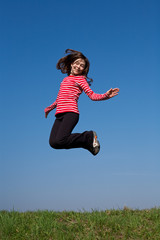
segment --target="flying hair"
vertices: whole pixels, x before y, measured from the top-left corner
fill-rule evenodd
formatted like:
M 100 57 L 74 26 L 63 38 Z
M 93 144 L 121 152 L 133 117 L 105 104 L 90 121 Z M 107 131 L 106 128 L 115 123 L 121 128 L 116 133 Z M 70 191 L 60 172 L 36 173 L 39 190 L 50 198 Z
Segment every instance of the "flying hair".
M 93 83 L 93 80 L 92 79 L 88 77 L 88 75 L 90 64 L 88 58 L 85 57 L 81 52 L 71 49 L 66 49 L 65 54 L 67 55 L 63 57 L 57 62 L 56 68 L 62 72 L 63 74 L 67 74 L 69 76 L 71 72 L 71 64 L 76 60 L 80 58 L 84 60 L 85 62 L 85 67 L 82 74 L 83 75 L 84 75 L 88 80 L 89 78 L 88 83 L 90 86 L 92 81 Z

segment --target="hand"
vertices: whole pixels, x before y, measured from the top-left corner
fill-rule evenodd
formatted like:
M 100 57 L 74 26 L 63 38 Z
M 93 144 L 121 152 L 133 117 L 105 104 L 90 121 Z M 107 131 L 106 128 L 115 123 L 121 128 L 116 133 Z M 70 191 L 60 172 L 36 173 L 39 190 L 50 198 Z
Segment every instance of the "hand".
M 112 89 L 111 87 L 111 89 L 107 91 L 107 93 L 110 99 L 111 98 L 115 96 L 118 95 L 119 91 L 119 88 L 116 88 Z
M 47 118 L 47 117 L 49 113 L 50 112 L 45 112 L 45 118 Z

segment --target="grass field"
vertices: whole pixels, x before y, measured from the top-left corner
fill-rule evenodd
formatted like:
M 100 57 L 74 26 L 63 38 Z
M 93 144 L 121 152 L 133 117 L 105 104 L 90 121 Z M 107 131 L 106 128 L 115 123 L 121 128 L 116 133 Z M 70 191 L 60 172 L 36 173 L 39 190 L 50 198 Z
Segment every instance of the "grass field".
M 84 212 L 65 212 L 43 211 L 27 212 L 5 211 L 0 211 L 0 240 L 73 240 L 110 240 L 119 239 L 128 240 L 132 239 L 137 240 L 141 239 L 145 240 L 147 239 L 156 240 L 160 239 L 160 208 L 155 208 L 147 210 L 134 210 L 126 208 L 122 210 L 113 210 Z

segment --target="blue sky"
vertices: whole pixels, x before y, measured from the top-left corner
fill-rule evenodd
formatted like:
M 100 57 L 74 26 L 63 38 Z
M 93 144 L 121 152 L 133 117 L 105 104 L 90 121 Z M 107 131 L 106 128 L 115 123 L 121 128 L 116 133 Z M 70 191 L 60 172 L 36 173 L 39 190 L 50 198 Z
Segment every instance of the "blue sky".
M 15 210 L 21 211 L 43 209 L 60 211 L 65 210 L 81 210 L 121 208 L 125 206 L 141 209 L 160 206 L 160 193 L 159 189 L 160 175 L 160 97 L 159 93 L 160 83 L 160 14 L 160 2 L 156 0 L 129 0 L 72 1 L 30 0 L 26 1 L 14 0 L 16 1 L 7 0 L 0 3 L 0 69 L 1 91 L 0 96 L 1 114 L 0 137 L 0 209 Z M 48 143 L 49 136 L 55 117 L 55 111 L 51 112 L 46 120 L 44 116 L 44 108 L 51 104 L 56 98 L 60 84 L 65 75 L 56 70 L 56 63 L 63 55 L 66 48 L 70 48 L 81 51 L 89 58 L 91 65 L 89 74 L 94 80 L 91 88 L 97 93 L 103 93 L 112 87 L 120 87 L 119 95 L 107 101 L 93 102 L 83 93 L 79 100 L 80 120 L 73 132 L 81 132 L 94 129 L 98 134 L 101 145 L 101 152 L 95 157 L 84 149 L 62 150 L 53 150 Z

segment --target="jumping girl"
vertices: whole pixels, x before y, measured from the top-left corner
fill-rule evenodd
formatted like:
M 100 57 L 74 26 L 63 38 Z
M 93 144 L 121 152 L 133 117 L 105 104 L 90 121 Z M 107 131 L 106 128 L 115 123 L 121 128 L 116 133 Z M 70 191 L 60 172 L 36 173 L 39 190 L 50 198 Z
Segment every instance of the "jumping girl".
M 65 77 L 61 83 L 59 92 L 57 98 L 55 102 L 45 109 L 45 117 L 47 117 L 50 111 L 56 108 L 56 112 L 55 115 L 56 119 L 52 128 L 49 141 L 51 147 L 57 149 L 83 148 L 89 150 L 94 156 L 98 153 L 100 149 L 100 145 L 97 139 L 97 135 L 95 131 L 86 131 L 82 133 L 72 133 L 72 131 L 78 122 L 79 118 L 78 101 L 80 94 L 84 91 L 91 100 L 95 101 L 106 100 L 118 95 L 119 88 L 110 89 L 106 93 L 102 94 L 97 94 L 92 91 L 90 87 L 90 82 L 93 80 L 88 77 L 89 68 L 90 64 L 88 60 L 81 52 L 70 49 L 67 49 L 65 52 L 67 55 L 60 59 L 57 64 L 57 69 L 60 69 L 62 73 L 67 73 L 68 77 Z M 91 81 L 87 81 L 88 78 Z

